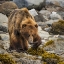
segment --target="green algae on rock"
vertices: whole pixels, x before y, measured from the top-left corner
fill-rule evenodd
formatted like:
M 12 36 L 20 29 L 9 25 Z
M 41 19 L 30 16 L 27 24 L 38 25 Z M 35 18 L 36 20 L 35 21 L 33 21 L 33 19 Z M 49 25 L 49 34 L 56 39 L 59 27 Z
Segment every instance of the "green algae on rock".
M 10 58 L 8 54 L 0 54 L 0 61 L 4 64 L 16 64 L 14 60 L 11 58 Z

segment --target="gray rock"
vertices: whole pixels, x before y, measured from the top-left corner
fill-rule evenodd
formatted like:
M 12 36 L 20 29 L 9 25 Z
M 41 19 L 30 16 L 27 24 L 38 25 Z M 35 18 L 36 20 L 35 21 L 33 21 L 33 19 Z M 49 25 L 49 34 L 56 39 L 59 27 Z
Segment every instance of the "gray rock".
M 51 14 L 51 12 L 47 10 L 40 10 L 39 13 L 43 15 L 43 16 L 46 20 L 46 21 L 50 20 L 48 19 L 50 14 Z
M 8 20 L 7 16 L 1 13 L 0 14 L 0 31 L 7 32 L 8 31 L 7 28 L 8 24 L 7 26 Z
M 4 34 L 0 34 L 1 40 L 4 41 L 9 41 L 9 37 L 8 33 Z
M 53 4 L 57 6 L 60 6 L 64 8 L 64 0 L 46 0 L 46 5 L 52 5 L 50 4 L 54 5 Z
M 55 36 L 49 37 L 49 40 L 53 40 L 54 42 L 54 44 L 49 45 L 45 47 L 44 46 L 44 50 L 45 50 L 51 53 L 59 54 L 60 55 L 64 53 L 64 38 L 60 38 L 60 35 L 53 35 Z
M 13 0 L 13 2 L 15 2 L 18 6 L 19 8 L 26 7 L 30 9 L 34 8 L 39 9 L 40 9 L 45 5 L 44 0 L 30 0 L 32 1 L 28 0 Z
M 64 19 L 64 11 L 58 11 L 57 13 Z
M 22 58 L 19 60 L 23 63 L 21 64 L 42 64 L 40 60 L 33 60 Z
M 58 20 L 50 20 L 44 23 L 46 24 L 49 25 L 47 24 L 51 25 L 55 22 L 58 22 Z
M 58 13 L 53 11 L 52 13 L 51 13 L 49 18 L 53 20 L 58 19 L 62 19 L 62 18 Z
M 50 32 L 51 28 L 52 27 L 50 27 L 44 28 L 45 31 Z
M 0 48 L 5 50 L 9 49 L 10 45 L 10 42 L 8 41 L 1 41 L 0 39 Z
M 30 11 L 29 9 L 29 13 L 33 16 L 39 15 L 38 14 L 35 9 L 31 9 Z
M 38 33 L 42 39 L 44 38 L 48 38 L 50 36 L 48 32 L 44 31 L 43 31 L 41 27 L 38 27 Z
M 42 15 L 43 14 L 37 13 L 39 14 L 34 17 L 37 22 L 44 22 L 48 20 Z
M 36 21 L 37 22 L 41 22 L 46 21 L 46 20 L 41 13 L 37 12 L 35 9 L 31 9 L 30 11 L 29 9 L 29 13 L 33 16 L 34 16 L 34 17 Z
M 0 49 L 0 54 L 6 54 L 7 52 L 7 51 L 1 48 Z

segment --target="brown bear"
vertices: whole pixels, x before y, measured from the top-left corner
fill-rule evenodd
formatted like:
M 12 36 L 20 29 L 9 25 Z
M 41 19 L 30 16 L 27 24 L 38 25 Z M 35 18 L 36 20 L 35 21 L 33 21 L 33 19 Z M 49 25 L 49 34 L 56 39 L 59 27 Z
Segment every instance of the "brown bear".
M 23 50 L 27 50 L 28 48 L 28 44 L 32 44 L 33 49 L 34 48 L 37 48 L 41 43 L 41 39 L 39 35 L 38 34 L 38 26 L 34 19 L 30 14 L 28 11 L 28 9 L 24 8 L 20 9 L 15 9 L 11 14 L 9 17 L 8 28 L 10 39 L 10 49 L 15 49 L 16 51 Z

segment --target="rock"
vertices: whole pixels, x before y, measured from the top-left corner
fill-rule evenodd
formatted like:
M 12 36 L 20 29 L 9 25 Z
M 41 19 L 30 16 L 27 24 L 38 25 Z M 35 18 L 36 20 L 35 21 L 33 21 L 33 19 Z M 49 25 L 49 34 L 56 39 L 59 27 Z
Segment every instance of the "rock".
M 37 13 L 39 14 L 34 17 L 37 22 L 44 22 L 48 20 L 40 13 Z
M 58 20 L 50 20 L 46 22 L 44 23 L 51 26 L 54 22 L 58 22 Z
M 7 22 L 8 24 L 8 20 L 7 16 L 1 13 L 0 14 L 0 31 L 7 32 L 8 32 L 7 28 L 8 28 Z
M 7 29 L 7 27 L 0 25 L 0 31 L 7 32 L 8 32 Z
M 61 14 L 61 16 L 64 20 L 64 12 L 63 11 L 59 11 L 57 12 L 60 16 Z
M 11 14 L 9 13 L 13 11 L 13 10 L 18 8 L 16 4 L 13 2 L 4 2 L 4 3 L 0 5 L 0 13 L 2 13 L 8 16 Z
M 15 2 L 18 6 L 19 8 L 26 7 L 29 9 L 30 9 L 34 8 L 38 10 L 43 9 L 41 8 L 45 5 L 44 0 L 30 0 L 32 1 L 28 0 L 13 0 L 13 2 Z
M 0 34 L 1 40 L 4 41 L 9 41 L 9 37 L 8 33 L 6 34 Z
M 38 30 L 38 32 L 41 38 L 43 39 L 44 38 L 48 38 L 50 36 L 48 32 L 41 30 L 41 27 L 39 27 Z
M 35 9 L 31 9 L 30 11 L 29 9 L 29 13 L 33 16 L 39 15 L 38 14 Z
M 50 14 L 51 14 L 51 12 L 47 10 L 40 10 L 39 13 L 43 15 L 43 16 L 46 20 L 46 21 L 50 20 L 48 19 Z
M 33 60 L 22 58 L 19 60 L 23 63 L 21 64 L 41 64 L 41 61 L 39 60 Z
M 50 15 L 50 17 L 49 18 L 53 20 L 58 19 L 62 19 L 62 17 L 58 14 L 56 14 L 58 13 L 53 11 Z
M 41 21 L 42 22 L 47 20 L 43 17 L 43 15 L 39 13 L 34 9 L 30 9 L 32 10 L 29 10 L 29 12 L 33 17 L 34 15 L 34 17 L 36 21 L 36 22 L 40 22 Z
M 5 53 L 6 55 L 7 51 L 1 48 L 0 49 L 0 54 L 4 54 Z
M 9 49 L 10 45 L 10 42 L 8 41 L 4 41 L 0 40 L 0 48 L 4 49 L 5 50 Z
M 1 13 L 0 14 L 0 23 L 7 23 L 8 21 L 8 20 L 7 16 Z
M 48 52 L 58 54 L 60 55 L 64 53 L 64 38 L 61 38 L 60 35 L 55 35 L 51 37 L 49 37 L 49 40 L 53 40 L 54 42 L 53 44 L 47 45 L 46 47 L 42 48 Z M 46 44 L 45 42 L 44 46 Z
M 37 22 L 41 22 L 46 21 L 46 20 L 41 13 L 40 13 L 34 9 L 30 9 L 32 10 L 29 10 L 29 12 L 33 17 L 34 15 L 34 17 L 36 21 Z
M 45 31 L 50 32 L 51 28 L 52 27 L 50 27 L 44 28 Z
M 64 1 L 62 0 L 46 0 L 46 4 L 47 6 L 50 5 L 51 6 L 52 5 L 59 6 L 64 8 Z
M 44 22 L 37 22 L 38 25 L 41 26 L 42 30 L 45 30 L 45 28 L 51 27 L 49 26 Z
M 64 20 L 59 20 L 58 22 L 54 22 L 52 25 L 52 28 L 50 32 L 54 33 L 52 34 L 57 34 L 64 35 L 64 27 L 63 29 L 64 25 Z

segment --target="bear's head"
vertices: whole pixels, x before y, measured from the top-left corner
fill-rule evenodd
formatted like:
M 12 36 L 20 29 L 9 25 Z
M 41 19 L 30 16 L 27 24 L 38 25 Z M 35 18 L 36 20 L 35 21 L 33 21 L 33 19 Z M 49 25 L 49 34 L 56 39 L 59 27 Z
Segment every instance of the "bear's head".
M 23 22 L 22 20 L 21 28 L 20 32 L 23 37 L 30 43 L 33 43 L 34 38 L 37 34 L 38 32 L 38 26 L 36 22 L 34 20 L 30 18 L 27 18 L 29 19 L 25 19 Z

